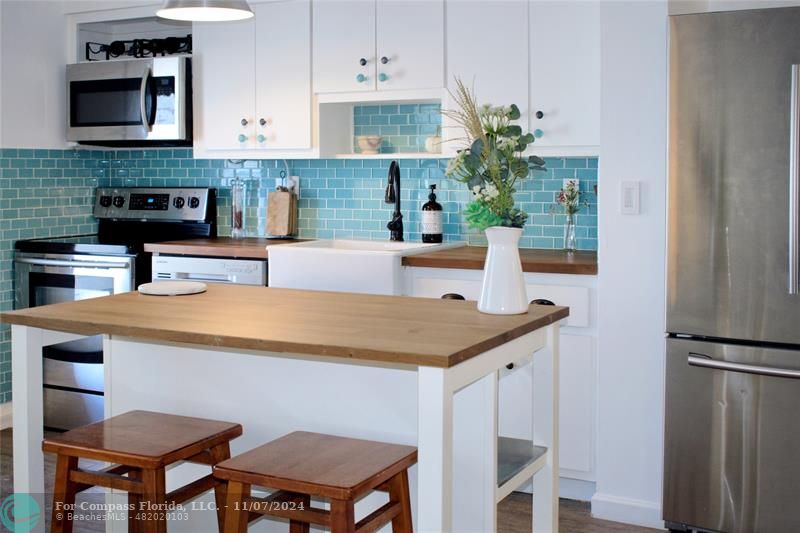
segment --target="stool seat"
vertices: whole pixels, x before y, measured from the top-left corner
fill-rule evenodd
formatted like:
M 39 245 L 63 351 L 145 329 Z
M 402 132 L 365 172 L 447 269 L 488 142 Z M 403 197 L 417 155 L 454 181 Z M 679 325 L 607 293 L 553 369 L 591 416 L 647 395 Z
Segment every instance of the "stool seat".
M 242 434 L 241 424 L 143 411 L 133 411 L 75 429 L 42 441 L 42 450 L 57 454 L 53 501 L 51 533 L 73 533 L 72 513 L 59 512 L 75 504 L 76 493 L 97 486 L 128 492 L 128 533 L 167 533 L 167 513 L 159 510 L 163 506 L 184 503 L 212 489 L 215 493 L 218 527 L 222 532 L 225 516 L 225 497 L 222 483 L 209 474 L 167 493 L 165 477 L 166 467 L 180 461 L 212 466 L 230 457 L 230 441 Z M 99 470 L 85 470 L 79 466 L 79 459 L 90 459 L 112 463 L 109 467 Z
M 214 475 L 220 479 L 231 480 L 288 491 L 343 500 L 354 499 L 380 485 L 417 462 L 417 451 L 415 447 L 306 432 L 294 432 L 230 459 L 218 463 L 214 469 Z
M 242 435 L 242 428 L 240 424 L 144 411 L 132 411 L 127 413 L 71 430 L 63 434 L 44 439 L 42 446 L 43 451 L 61 455 L 85 458 L 145 468 L 157 468 L 190 458 L 203 451 Z

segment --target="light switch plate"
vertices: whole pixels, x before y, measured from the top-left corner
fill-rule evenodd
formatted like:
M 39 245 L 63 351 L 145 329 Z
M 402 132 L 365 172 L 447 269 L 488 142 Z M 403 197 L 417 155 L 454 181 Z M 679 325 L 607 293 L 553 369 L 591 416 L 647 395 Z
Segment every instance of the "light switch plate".
M 620 184 L 620 210 L 621 214 L 636 215 L 640 214 L 640 181 L 622 181 Z

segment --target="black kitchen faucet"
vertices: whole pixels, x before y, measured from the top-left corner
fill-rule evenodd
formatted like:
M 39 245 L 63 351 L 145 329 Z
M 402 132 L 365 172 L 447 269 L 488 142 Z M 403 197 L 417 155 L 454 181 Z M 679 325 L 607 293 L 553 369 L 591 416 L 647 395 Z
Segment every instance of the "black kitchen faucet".
M 403 225 L 401 209 L 401 198 L 400 173 L 398 161 L 392 161 L 389 168 L 388 177 L 388 182 L 385 194 L 385 202 L 388 204 L 395 204 L 394 212 L 391 220 L 386 226 L 391 231 L 390 241 L 404 241 L 403 232 Z

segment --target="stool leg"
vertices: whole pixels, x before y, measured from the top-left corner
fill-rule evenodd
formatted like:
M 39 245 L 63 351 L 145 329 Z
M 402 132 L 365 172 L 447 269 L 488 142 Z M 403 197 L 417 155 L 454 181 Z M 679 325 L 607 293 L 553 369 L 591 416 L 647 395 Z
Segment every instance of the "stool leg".
M 243 505 L 244 499 L 250 496 L 250 485 L 234 481 L 228 481 L 226 489 L 226 502 L 227 508 L 225 514 L 224 533 L 246 533 L 249 519 L 249 512 L 245 510 Z
M 165 471 L 163 467 L 158 469 L 142 469 L 142 475 L 143 487 L 144 491 L 142 496 L 142 500 L 145 505 L 141 512 L 144 518 L 141 522 L 141 530 L 145 533 L 166 533 L 166 511 L 162 509 L 163 505 L 166 501 Z
M 341 500 L 331 499 L 330 503 L 331 509 L 330 513 L 331 523 L 331 533 L 355 533 L 354 502 L 351 500 Z
M 392 529 L 393 533 L 412 533 L 413 529 L 412 521 L 407 470 L 404 470 L 391 478 L 387 484 L 389 489 L 389 496 L 391 501 L 399 502 L 401 507 L 400 513 L 392 521 Z
M 73 511 L 68 511 L 66 507 L 72 508 L 75 502 L 76 488 L 76 484 L 70 480 L 70 472 L 78 467 L 78 458 L 58 454 L 57 459 L 52 514 L 51 529 L 51 533 L 72 533 L 73 529 L 73 520 L 67 515 Z
M 128 512 L 128 533 L 140 533 L 141 530 L 139 521 L 135 518 L 137 513 L 140 512 L 140 505 L 142 497 L 140 494 L 128 492 L 128 503 L 131 509 Z M 132 480 L 136 480 L 141 481 L 142 477 L 140 470 L 136 469 L 128 472 L 128 477 Z
M 303 522 L 292 520 L 290 520 L 290 533 L 310 533 L 310 524 Z M 302 509 L 307 511 L 310 507 L 311 500 L 309 495 L 302 495 L 300 500 L 302 504 Z
M 216 508 L 217 508 L 217 516 L 219 532 L 223 533 L 225 520 L 226 486 L 224 483 L 218 481 L 217 485 L 214 487 Z M 209 452 L 214 465 L 215 465 L 231 457 L 229 442 L 226 442 L 210 449 Z

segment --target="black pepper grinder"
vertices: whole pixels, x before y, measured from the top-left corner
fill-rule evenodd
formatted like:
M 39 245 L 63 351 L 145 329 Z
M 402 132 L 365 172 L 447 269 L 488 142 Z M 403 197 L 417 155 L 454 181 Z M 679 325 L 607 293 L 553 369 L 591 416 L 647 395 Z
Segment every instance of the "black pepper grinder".
M 428 197 L 429 201 L 422 206 L 421 238 L 423 243 L 443 243 L 443 210 L 441 205 L 437 202 L 435 192 L 436 184 L 430 186 L 431 191 Z

